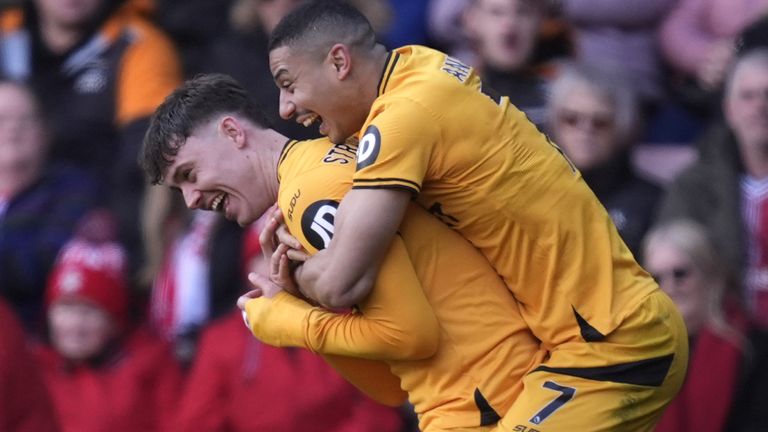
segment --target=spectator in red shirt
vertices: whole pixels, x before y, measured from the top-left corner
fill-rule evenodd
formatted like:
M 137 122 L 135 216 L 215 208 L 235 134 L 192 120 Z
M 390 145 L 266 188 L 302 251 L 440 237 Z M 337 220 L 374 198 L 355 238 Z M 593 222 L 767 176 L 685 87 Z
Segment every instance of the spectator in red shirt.
M 27 349 L 24 332 L 13 312 L 4 302 L 0 300 L 0 360 L 0 417 L 0 430 L 18 432 L 48 432 L 57 430 L 53 408 L 49 396 Z
M 128 323 L 128 289 L 126 281 L 126 254 L 123 248 L 112 240 L 115 236 L 115 224 L 106 212 L 90 214 L 79 228 L 75 237 L 62 249 L 47 286 L 46 299 L 51 346 L 39 350 L 39 360 L 63 431 L 81 432 L 166 431 L 171 425 L 167 422 L 174 410 L 181 383 L 181 372 L 167 346 L 143 329 L 132 329 Z

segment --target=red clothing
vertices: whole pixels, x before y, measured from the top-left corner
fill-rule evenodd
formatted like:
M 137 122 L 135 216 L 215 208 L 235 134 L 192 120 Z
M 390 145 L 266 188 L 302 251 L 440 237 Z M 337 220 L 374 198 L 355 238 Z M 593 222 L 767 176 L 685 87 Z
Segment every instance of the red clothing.
M 688 373 L 682 389 L 666 410 L 655 431 L 660 432 L 719 432 L 723 430 L 730 411 L 741 370 L 744 353 L 740 347 L 705 327 L 700 330 L 690 354 Z M 746 319 L 739 314 L 733 313 L 729 323 L 744 334 L 747 327 Z
M 236 431 L 391 432 L 400 430 L 401 422 L 397 410 L 379 405 L 368 399 L 340 377 L 319 357 L 305 350 L 275 348 L 261 343 L 251 336 L 243 323 L 241 315 L 238 310 L 209 327 L 201 337 L 196 360 L 192 368 L 179 410 L 179 416 L 175 425 L 177 431 Z
M 31 355 L 27 350 L 24 332 L 14 313 L 4 302 L 0 302 L 0 431 L 29 432 L 48 432 L 57 430 L 54 411 L 47 391 L 42 381 Z
M 166 431 L 181 388 L 181 371 L 167 346 L 145 330 L 136 330 L 128 338 L 122 347 L 97 366 L 85 364 L 75 366 L 70 364 L 51 348 L 41 348 L 38 352 L 38 357 L 43 370 L 45 380 L 53 397 L 55 406 L 63 432 L 105 432 Z

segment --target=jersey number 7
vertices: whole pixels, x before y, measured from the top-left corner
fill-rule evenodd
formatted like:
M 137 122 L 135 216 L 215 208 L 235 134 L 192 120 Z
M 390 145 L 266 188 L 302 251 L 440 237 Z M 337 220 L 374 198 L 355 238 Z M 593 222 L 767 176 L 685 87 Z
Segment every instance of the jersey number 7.
M 576 392 L 576 389 L 571 387 L 561 386 L 552 381 L 545 381 L 542 387 L 562 393 L 545 406 L 530 419 L 529 422 L 534 424 L 539 425 L 557 410 L 573 398 Z

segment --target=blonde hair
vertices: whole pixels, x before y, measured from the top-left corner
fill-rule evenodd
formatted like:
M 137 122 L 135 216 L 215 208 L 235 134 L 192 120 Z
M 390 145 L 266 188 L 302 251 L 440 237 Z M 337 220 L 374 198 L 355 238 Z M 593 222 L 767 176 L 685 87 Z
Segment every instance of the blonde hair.
M 678 219 L 658 224 L 651 228 L 646 235 L 643 242 L 643 248 L 644 256 L 648 256 L 657 247 L 662 244 L 670 245 L 687 257 L 697 271 L 701 273 L 705 291 L 707 308 L 706 315 L 706 323 L 711 330 L 720 336 L 747 352 L 748 342 L 744 334 L 727 322 L 724 309 L 724 299 L 734 280 L 723 259 L 717 251 L 716 246 L 707 229 L 697 222 L 687 219 Z

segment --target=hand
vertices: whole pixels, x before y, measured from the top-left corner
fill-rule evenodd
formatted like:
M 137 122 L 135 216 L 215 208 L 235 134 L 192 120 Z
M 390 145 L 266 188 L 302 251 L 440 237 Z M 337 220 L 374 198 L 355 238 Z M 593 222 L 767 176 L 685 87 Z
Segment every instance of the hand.
M 287 292 L 297 297 L 303 297 L 299 290 L 297 285 L 294 280 L 291 269 L 291 263 L 287 254 L 290 248 L 281 242 L 270 258 L 270 272 L 269 279 L 274 285 Z
M 734 43 L 729 40 L 724 40 L 716 43 L 707 54 L 705 60 L 697 72 L 697 78 L 703 89 L 710 90 L 714 90 L 721 86 L 724 81 L 727 70 L 732 61 L 735 54 Z
M 254 272 L 248 273 L 248 279 L 254 289 L 240 297 L 248 297 L 250 299 L 262 296 L 269 298 L 274 297 L 278 292 L 283 291 L 283 288 L 275 283 L 267 277 L 261 274 Z M 238 306 L 240 301 L 238 300 Z
M 306 261 L 309 256 L 297 239 L 290 234 L 284 222 L 283 215 L 279 208 L 275 207 L 270 217 L 262 230 L 260 237 L 260 242 L 262 250 L 266 258 L 271 259 L 280 243 L 287 246 L 287 250 L 286 254 L 289 259 L 296 261 Z
M 254 289 L 240 296 L 237 301 L 237 307 L 245 313 L 245 305 L 249 300 L 257 298 L 263 295 L 261 289 Z

